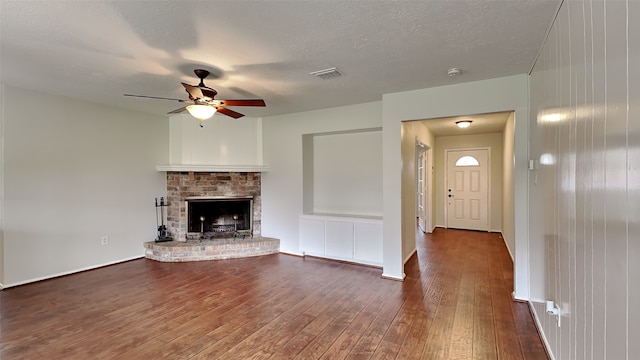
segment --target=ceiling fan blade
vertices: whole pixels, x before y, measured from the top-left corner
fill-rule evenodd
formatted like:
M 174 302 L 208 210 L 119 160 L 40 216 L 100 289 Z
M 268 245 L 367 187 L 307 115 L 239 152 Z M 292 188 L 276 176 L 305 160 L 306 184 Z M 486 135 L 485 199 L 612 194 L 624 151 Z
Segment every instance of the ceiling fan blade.
M 263 99 L 242 99 L 240 100 L 218 100 L 220 103 L 220 105 L 227 106 L 250 106 L 265 107 L 266 105 Z
M 178 109 L 168 112 L 167 114 L 172 114 L 179 113 L 185 111 L 186 111 L 186 106 L 184 107 L 182 107 Z
M 124 94 L 124 96 L 133 97 L 148 98 L 155 99 L 170 100 L 175 101 L 184 102 L 184 100 L 171 98 L 162 97 L 150 96 L 142 95 L 128 94 Z
M 216 107 L 218 113 L 220 113 L 231 117 L 235 119 L 239 118 L 244 116 L 245 115 L 234 111 L 227 108 L 221 107 Z
M 181 83 L 184 87 L 185 89 L 193 99 L 203 99 L 204 95 L 200 87 L 190 85 L 185 83 Z

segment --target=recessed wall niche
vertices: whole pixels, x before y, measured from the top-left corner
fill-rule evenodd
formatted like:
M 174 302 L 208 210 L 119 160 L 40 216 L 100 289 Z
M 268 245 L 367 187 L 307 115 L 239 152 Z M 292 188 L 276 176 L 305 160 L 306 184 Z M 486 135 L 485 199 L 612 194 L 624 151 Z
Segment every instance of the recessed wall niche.
M 347 131 L 307 134 L 303 135 L 303 208 L 304 214 L 351 216 L 378 218 L 382 216 L 382 128 L 370 128 Z

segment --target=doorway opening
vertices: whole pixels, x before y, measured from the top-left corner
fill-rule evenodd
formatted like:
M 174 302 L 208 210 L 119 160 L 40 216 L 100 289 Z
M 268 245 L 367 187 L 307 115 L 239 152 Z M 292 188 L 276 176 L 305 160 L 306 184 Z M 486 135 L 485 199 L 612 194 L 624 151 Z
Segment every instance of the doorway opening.
M 515 204 L 514 197 L 515 111 L 500 112 L 407 121 L 402 122 L 402 210 L 402 254 L 405 261 L 416 251 L 416 226 L 420 224 L 420 209 L 432 211 L 430 218 L 432 224 L 424 230 L 449 227 L 475 229 L 502 233 L 510 252 L 514 252 Z M 487 166 L 487 204 L 486 220 L 483 227 L 454 225 L 449 223 L 448 214 L 454 210 L 449 209 L 447 180 L 445 176 L 447 164 L 445 150 L 484 149 L 490 149 L 486 160 Z M 420 170 L 426 170 L 423 180 L 430 183 L 430 189 L 420 197 Z M 468 201 L 467 210 L 474 211 L 474 218 L 484 206 Z M 471 120 L 471 125 L 463 130 L 455 124 L 464 120 Z M 429 166 L 420 165 L 420 154 L 432 161 Z M 418 140 L 425 146 L 424 151 L 416 140 Z M 423 200 L 430 204 L 420 205 Z

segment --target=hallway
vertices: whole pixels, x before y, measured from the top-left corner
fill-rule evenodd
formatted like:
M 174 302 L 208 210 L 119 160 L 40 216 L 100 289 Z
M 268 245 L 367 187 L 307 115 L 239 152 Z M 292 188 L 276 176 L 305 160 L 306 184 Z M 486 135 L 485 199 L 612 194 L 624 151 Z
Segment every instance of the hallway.
M 423 355 L 431 354 L 422 358 L 445 359 L 548 359 L 526 303 L 512 301 L 511 295 L 513 288 L 513 265 L 503 241 L 498 233 L 437 228 L 432 234 L 425 234 L 418 230 L 416 234 L 418 251 L 406 265 L 406 284 L 414 282 L 413 296 L 423 296 L 413 313 L 412 322 L 429 330 L 415 341 L 424 343 Z

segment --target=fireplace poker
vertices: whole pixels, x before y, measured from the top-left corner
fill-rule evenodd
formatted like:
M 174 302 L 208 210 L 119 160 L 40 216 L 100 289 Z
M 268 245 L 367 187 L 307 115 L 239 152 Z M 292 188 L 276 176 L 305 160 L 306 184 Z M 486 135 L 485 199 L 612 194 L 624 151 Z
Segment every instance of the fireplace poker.
M 156 242 L 172 241 L 172 238 L 168 236 L 166 227 L 164 223 L 164 207 L 169 205 L 165 204 L 163 196 L 160 198 L 160 202 L 158 205 L 158 199 L 155 197 L 156 216 L 158 233 L 158 235 Z M 158 214 L 158 208 L 160 208 L 160 214 Z M 158 221 L 158 216 L 160 216 L 160 221 Z
M 164 198 L 162 196 L 160 199 L 161 218 L 161 224 L 163 228 L 165 227 L 164 222 L 164 206 L 165 206 L 164 202 Z

